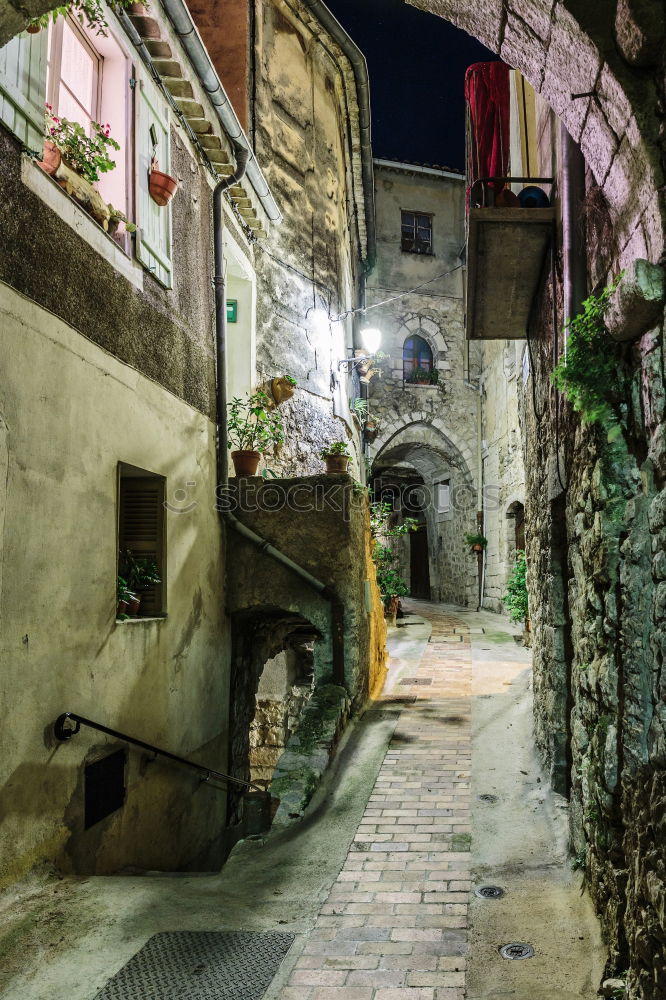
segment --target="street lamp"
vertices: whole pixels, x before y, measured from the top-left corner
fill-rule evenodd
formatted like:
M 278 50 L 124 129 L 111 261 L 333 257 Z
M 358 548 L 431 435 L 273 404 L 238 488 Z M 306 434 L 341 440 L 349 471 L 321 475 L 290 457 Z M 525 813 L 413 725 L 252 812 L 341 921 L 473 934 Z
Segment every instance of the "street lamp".
M 345 365 L 349 366 L 347 369 L 348 372 L 355 368 L 361 369 L 364 365 L 367 371 L 370 367 L 368 363 L 372 361 L 376 355 L 380 346 L 382 337 L 381 331 L 377 328 L 373 327 L 365 327 L 360 332 L 360 338 L 366 353 L 356 350 L 353 357 L 338 361 L 338 371 Z

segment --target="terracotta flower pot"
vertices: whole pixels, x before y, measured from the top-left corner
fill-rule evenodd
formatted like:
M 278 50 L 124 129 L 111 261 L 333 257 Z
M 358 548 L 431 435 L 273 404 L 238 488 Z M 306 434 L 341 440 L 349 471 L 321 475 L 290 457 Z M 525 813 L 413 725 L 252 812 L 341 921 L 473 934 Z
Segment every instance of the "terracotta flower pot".
M 295 386 L 285 378 L 281 377 L 272 379 L 271 384 L 271 392 L 276 405 L 280 405 L 283 402 L 291 398 L 294 394 Z
M 141 598 L 136 596 L 128 602 L 128 613 L 131 615 L 138 615 L 139 613 Z
M 483 547 L 482 545 L 477 543 L 473 545 L 473 551 L 477 553 L 481 553 L 483 551 Z
M 129 606 L 128 602 L 123 600 L 119 600 L 117 604 L 117 618 L 124 614 L 127 614 Z
M 32 23 L 28 25 L 25 29 L 27 33 L 32 34 L 36 34 L 42 31 L 41 25 Z
M 161 207 L 166 206 L 170 201 L 178 188 L 178 180 L 175 178 L 157 169 L 157 162 L 153 161 L 149 174 L 149 193 L 151 198 Z
M 231 456 L 237 477 L 250 477 L 256 475 L 258 466 L 261 456 L 259 452 L 245 450 L 231 451 Z
M 49 175 L 54 175 L 60 166 L 62 161 L 62 156 L 61 152 L 55 144 L 49 140 L 45 140 L 43 147 L 43 157 L 41 161 L 38 161 L 38 165 Z
M 349 461 L 349 457 L 344 455 L 330 455 L 325 458 L 326 468 L 326 472 L 329 474 L 335 474 L 346 473 Z

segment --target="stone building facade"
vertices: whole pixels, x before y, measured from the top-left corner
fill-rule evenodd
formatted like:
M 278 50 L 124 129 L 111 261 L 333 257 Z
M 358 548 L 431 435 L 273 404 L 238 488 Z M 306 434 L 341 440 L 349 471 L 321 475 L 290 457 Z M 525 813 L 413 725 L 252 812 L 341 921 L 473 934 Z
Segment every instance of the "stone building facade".
M 663 870 L 664 695 L 660 667 L 663 658 L 664 406 L 663 350 L 664 178 L 664 13 L 662 3 L 622 2 L 610 5 L 607 17 L 594 20 L 590 5 L 568 2 L 482 3 L 416 0 L 418 6 L 446 17 L 476 36 L 523 73 L 548 105 L 539 118 L 540 174 L 554 176 L 558 228 L 554 277 L 544 276 L 527 330 L 532 354 L 519 402 L 524 437 L 526 538 L 529 594 L 534 640 L 535 723 L 537 738 L 556 788 L 570 799 L 572 849 L 601 916 L 610 949 L 608 973 L 627 972 L 627 996 L 655 1000 L 666 992 L 666 883 Z M 607 341 L 603 354 L 613 356 L 623 392 L 607 396 L 619 433 L 583 421 L 551 386 L 552 367 L 564 348 L 563 321 L 578 311 L 581 298 L 606 286 L 622 270 L 625 276 L 606 315 Z M 577 302 L 574 294 L 581 260 L 585 275 Z M 565 226 L 566 213 L 583 226 Z M 583 179 L 576 193 L 572 169 Z
M 3 735 L 0 881 L 9 882 L 42 861 L 85 874 L 124 868 L 209 869 L 224 857 L 227 815 L 226 792 L 86 728 L 66 743 L 54 742 L 53 721 L 67 710 L 222 771 L 235 768 L 232 722 L 239 715 L 230 693 L 234 651 L 226 580 L 230 544 L 216 507 L 219 462 L 213 240 L 213 188 L 238 170 L 240 148 L 249 153 L 247 168 L 223 196 L 223 270 L 237 317 L 227 323 L 228 396 L 262 385 L 269 375 L 293 373 L 301 383 L 286 410 L 287 446 L 267 462 L 277 471 L 321 469 L 315 450 L 328 439 L 347 439 L 358 454 L 358 434 L 348 412 L 348 388 L 337 364 L 352 344 L 350 327 L 308 327 L 306 301 L 314 286 L 307 269 L 313 241 L 326 269 L 313 283 L 338 281 L 326 302 L 331 312 L 352 308 L 368 248 L 361 226 L 365 196 L 353 173 L 360 170 L 357 102 L 344 71 L 318 49 L 297 80 L 326 103 L 325 127 L 305 173 L 313 200 L 303 224 L 286 184 L 268 173 L 277 162 L 268 133 L 256 154 L 231 107 L 185 6 L 168 2 L 109 17 L 103 40 L 74 21 L 57 20 L 58 44 L 78 45 L 97 70 L 101 103 L 96 108 L 123 146 L 116 155 L 121 185 L 110 171 L 96 188 L 100 197 L 122 209 L 139 231 L 109 234 L 107 214 L 96 220 L 39 165 L 47 89 L 63 100 L 46 61 L 47 32 L 16 35 L 0 53 L 0 190 L 0 294 L 4 365 L 0 400 L 2 701 L 12 706 Z M 123 619 L 116 614 L 119 549 L 141 547 L 146 511 L 161 583 L 144 596 L 146 614 Z M 160 209 L 149 195 L 149 168 L 155 140 L 160 168 L 179 181 L 172 202 Z M 95 776 L 113 765 L 114 790 L 101 820 L 92 808 Z M 282 93 L 279 75 L 262 83 L 262 101 L 297 102 Z M 346 625 L 373 633 L 375 608 L 356 620 L 356 599 Z M 327 618 L 314 640 L 330 646 L 331 621 Z M 298 226 L 308 253 L 295 252 Z M 370 685 L 353 674 L 356 694 Z M 282 648 L 276 638 L 266 659 Z
M 479 465 L 478 383 L 480 351 L 465 341 L 462 264 L 465 194 L 463 177 L 454 172 L 378 159 L 375 163 L 378 256 L 376 268 L 368 281 L 365 323 L 382 330 L 381 377 L 374 377 L 369 386 L 369 416 L 379 422 L 378 434 L 367 450 L 373 477 L 401 490 L 403 514 L 417 517 L 424 525 L 401 543 L 402 574 L 415 595 L 464 605 L 477 603 L 477 569 L 463 538 L 475 530 Z M 425 385 L 414 381 L 414 369 L 426 365 Z M 416 217 L 422 220 L 422 236 L 415 235 Z M 422 239 L 423 246 L 414 246 L 414 239 Z

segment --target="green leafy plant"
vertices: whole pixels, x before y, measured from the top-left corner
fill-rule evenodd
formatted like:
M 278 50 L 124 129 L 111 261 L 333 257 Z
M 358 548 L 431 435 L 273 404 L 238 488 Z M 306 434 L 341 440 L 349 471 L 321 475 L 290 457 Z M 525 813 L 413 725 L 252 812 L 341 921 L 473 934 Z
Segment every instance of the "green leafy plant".
M 347 442 L 337 441 L 321 448 L 319 453 L 319 457 L 324 460 L 331 456 L 343 456 L 351 458 Z
M 129 549 L 121 553 L 121 569 L 123 574 L 127 579 L 130 589 L 135 592 L 144 592 L 161 583 L 158 567 L 155 560 L 147 557 L 137 556 Z
M 514 622 L 525 622 L 529 616 L 528 603 L 528 595 L 526 581 L 526 575 L 527 567 L 525 553 L 521 550 L 517 550 L 515 557 L 515 562 L 507 583 L 507 592 L 502 599 L 508 610 L 510 620 Z
M 365 419 L 368 413 L 368 400 L 358 397 L 351 401 L 351 411 L 362 421 Z
M 597 295 L 592 295 L 583 302 L 582 311 L 567 324 L 568 337 L 566 354 L 562 356 L 551 377 L 553 383 L 580 414 L 585 423 L 597 423 L 610 428 L 613 437 L 620 431 L 614 407 L 621 401 L 624 383 L 619 367 L 621 349 L 611 338 L 603 321 L 611 297 L 621 281 L 622 272 L 614 282 Z
M 118 602 L 125 602 L 129 603 L 130 601 L 135 599 L 136 595 L 131 589 L 127 580 L 122 576 L 118 574 L 117 581 L 117 598 Z
M 100 180 L 100 174 L 111 170 L 116 166 L 115 161 L 111 160 L 108 153 L 109 149 L 119 150 L 120 146 L 110 135 L 110 126 L 92 122 L 91 127 L 93 133 L 91 137 L 79 123 L 55 116 L 51 106 L 47 104 L 45 114 L 46 130 L 45 135 L 61 152 L 62 156 L 72 168 L 92 183 Z
M 243 398 L 235 397 L 228 405 L 228 447 L 241 451 L 256 451 L 264 454 L 270 448 L 284 443 L 284 430 L 281 418 L 277 412 L 268 410 L 269 396 L 260 389 L 254 393 L 247 393 Z
M 471 549 L 478 545 L 482 547 L 485 550 L 488 544 L 488 539 L 480 533 L 469 533 L 465 535 L 465 544 Z
M 435 368 L 429 369 L 420 367 L 416 367 L 409 373 L 404 381 L 411 384 L 418 383 L 437 384 L 439 379 L 439 370 Z
M 586 852 L 582 851 L 573 858 L 571 862 L 571 869 L 574 871 L 580 870 L 584 870 L 586 866 Z
M 106 36 L 108 25 L 105 14 L 102 0 L 75 0 L 71 3 L 59 6 L 30 21 L 29 24 L 40 28 L 47 28 L 50 20 L 56 21 L 59 16 L 65 16 L 70 12 L 79 20 L 81 24 L 86 25 L 95 30 L 96 34 Z M 133 6 L 134 0 L 109 0 L 110 9 L 127 10 Z M 149 10 L 149 4 L 145 2 L 144 7 Z
M 283 380 L 290 384 L 291 386 L 296 387 L 298 383 L 296 379 L 291 376 L 287 375 L 283 375 L 285 376 L 282 376 Z
M 372 557 L 375 565 L 378 585 L 382 599 L 385 604 L 393 597 L 407 596 L 409 589 L 405 580 L 398 571 L 399 557 L 391 546 L 390 539 L 406 534 L 416 529 L 418 522 L 412 518 L 405 518 L 399 523 L 391 523 L 394 512 L 391 503 L 376 501 L 370 503 L 370 523 L 372 539 Z
M 113 205 L 109 204 L 110 222 L 116 221 L 124 223 L 126 231 L 130 233 L 136 232 L 137 226 L 129 221 L 123 212 L 113 207 Z

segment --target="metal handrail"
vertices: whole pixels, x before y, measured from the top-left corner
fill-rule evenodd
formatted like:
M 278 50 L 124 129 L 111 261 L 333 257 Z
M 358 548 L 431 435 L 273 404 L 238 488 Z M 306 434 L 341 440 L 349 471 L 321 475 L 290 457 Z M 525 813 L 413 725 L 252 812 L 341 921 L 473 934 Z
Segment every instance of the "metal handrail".
M 58 717 L 54 724 L 54 736 L 60 741 L 67 741 L 79 732 L 82 725 L 123 741 L 180 764 L 205 774 L 200 780 L 207 782 L 212 778 L 223 781 L 236 783 L 267 795 L 267 790 L 255 784 L 199 764 L 160 748 L 103 725 L 71 712 L 65 712 Z M 74 729 L 67 728 L 65 724 L 69 719 L 75 723 Z
M 475 189 L 478 185 L 486 185 L 490 183 L 498 183 L 511 184 L 515 183 L 546 184 L 554 185 L 555 179 L 551 177 L 485 177 L 478 179 L 471 184 L 470 189 L 470 202 L 472 201 Z M 487 207 L 485 203 L 486 197 L 486 190 L 484 186 L 483 190 L 483 203 L 481 207 Z

